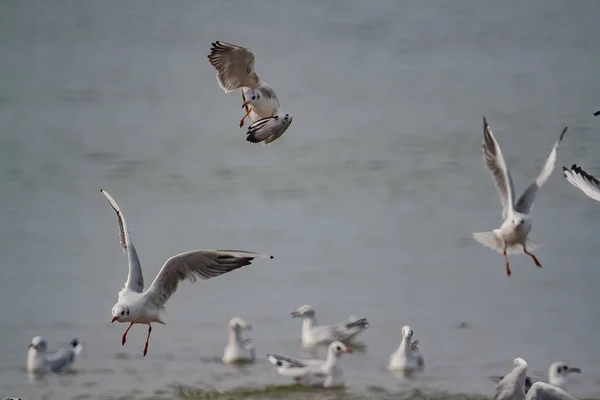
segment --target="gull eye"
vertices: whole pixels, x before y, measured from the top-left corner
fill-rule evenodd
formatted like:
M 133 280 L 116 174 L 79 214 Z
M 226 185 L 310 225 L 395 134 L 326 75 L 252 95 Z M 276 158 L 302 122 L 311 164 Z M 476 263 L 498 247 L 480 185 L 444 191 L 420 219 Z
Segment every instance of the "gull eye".
M 256 99 L 256 96 L 252 96 L 251 99 L 254 100 Z
M 129 308 L 127 311 L 127 315 L 129 315 L 130 311 L 129 313 Z
M 343 349 L 339 346 L 338 345 L 336 349 L 338 350 L 336 351 L 340 351 Z
M 258 95 L 257 93 L 256 98 L 259 99 L 260 97 L 259 93 Z
M 125 311 L 122 311 L 121 314 L 122 317 L 125 313 Z

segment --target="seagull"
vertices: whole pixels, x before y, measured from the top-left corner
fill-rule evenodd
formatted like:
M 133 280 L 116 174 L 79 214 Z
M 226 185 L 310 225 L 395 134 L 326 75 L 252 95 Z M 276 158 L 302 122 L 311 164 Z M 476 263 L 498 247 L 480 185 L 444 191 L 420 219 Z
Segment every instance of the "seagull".
M 168 300 L 175 292 L 180 282 L 186 279 L 194 284 L 198 279 L 207 280 L 248 265 L 256 258 L 266 258 L 273 259 L 273 256 L 251 252 L 235 250 L 194 250 L 173 256 L 167 260 L 150 286 L 144 292 L 144 281 L 141 267 L 136 250 L 131 240 L 124 217 L 118 205 L 107 191 L 100 189 L 117 215 L 120 231 L 121 246 L 127 253 L 129 264 L 128 276 L 123 288 L 118 294 L 118 300 L 112 309 L 112 322 L 130 323 L 122 337 L 122 345 L 126 344 L 126 337 L 128 332 L 134 324 L 148 324 L 148 332 L 143 354 L 146 356 L 153 322 L 165 324 L 161 317 L 161 311 L 165 310 L 165 305 Z
M 507 254 L 519 253 L 522 245 L 523 252 L 532 258 L 536 266 L 542 267 L 536 256 L 529 252 L 527 246 L 532 250 L 537 246 L 528 240 L 528 235 L 532 227 L 530 215 L 537 192 L 546 182 L 553 171 L 556 159 L 557 149 L 567 131 L 566 126 L 555 142 L 542 170 L 536 179 L 516 202 L 512 179 L 499 146 L 485 117 L 483 121 L 484 134 L 483 151 L 484 161 L 494 178 L 503 208 L 502 216 L 504 221 L 500 228 L 489 232 L 481 232 L 473 233 L 474 239 L 484 245 L 504 254 L 507 276 L 511 275 Z
M 552 364 L 549 369 L 549 383 L 541 382 L 534 382 L 527 392 L 527 400 L 575 400 L 575 398 L 570 395 L 565 391 L 565 387 L 568 375 L 572 373 L 581 373 L 581 369 L 567 366 L 564 362 L 559 361 Z
M 598 179 L 584 171 L 583 169 L 575 164 L 573 164 L 570 170 L 563 166 L 563 173 L 566 179 L 574 186 L 578 188 L 591 198 L 597 201 L 600 201 L 600 182 Z
M 521 358 L 515 358 L 513 362 L 515 366 L 511 372 L 500 380 L 495 387 L 494 400 L 525 400 L 525 383 L 528 365 L 527 365 L 526 361 Z
M 336 325 L 320 326 L 316 326 L 315 310 L 309 305 L 304 305 L 291 313 L 293 318 L 303 318 L 301 345 L 309 347 L 320 345 L 328 345 L 335 341 L 350 342 L 356 336 L 364 330 L 368 328 L 369 324 L 366 318 L 354 319 Z
M 569 367 L 564 361 L 558 361 L 551 364 L 548 371 L 548 381 L 550 385 L 557 387 L 564 390 L 567 382 L 567 378 L 570 374 L 575 373 L 581 373 L 581 369 L 574 367 Z M 528 393 L 533 384 L 532 379 L 527 375 L 525 382 L 524 389 L 526 394 Z M 504 377 L 502 376 L 498 378 L 498 381 L 502 380 Z
M 253 121 L 247 132 L 247 142 L 268 144 L 279 138 L 287 130 L 293 119 L 292 115 L 281 111 L 278 98 L 274 90 L 265 82 L 260 79 L 254 69 L 254 63 L 255 57 L 251 49 L 220 41 L 212 42 L 211 52 L 208 56 L 209 61 L 217 72 L 217 81 L 226 94 L 240 87 L 243 101 L 242 108 L 246 109 L 246 113 L 238 126 L 243 127 L 245 118 L 248 117 Z
M 388 365 L 388 370 L 399 370 L 405 373 L 410 373 L 424 370 L 424 358 L 419 352 L 418 345 L 418 341 L 412 342 L 413 332 L 410 326 L 407 325 L 402 327 L 402 340 L 398 348 L 390 357 Z
M 225 363 L 235 363 L 254 362 L 255 358 L 255 350 L 250 339 L 244 340 L 241 335 L 241 332 L 245 330 L 250 331 L 252 330 L 252 326 L 248 324 L 238 317 L 234 317 L 229 322 L 228 326 L 229 340 L 224 350 L 224 354 L 222 360 Z
M 48 371 L 55 372 L 61 372 L 69 368 L 75 362 L 76 358 L 81 352 L 83 347 L 76 338 L 71 341 L 69 347 L 61 349 L 55 352 L 49 353 L 47 349 L 47 341 L 39 335 L 33 338 L 28 350 L 27 361 L 27 372 L 40 374 Z
M 292 377 L 296 383 L 308 386 L 331 387 L 344 385 L 344 380 L 342 370 L 337 366 L 337 362 L 341 355 L 345 353 L 352 353 L 352 349 L 349 348 L 340 341 L 335 341 L 329 345 L 326 360 L 299 360 L 273 354 L 267 354 L 267 358 L 273 365 L 277 367 L 277 371 L 280 375 Z

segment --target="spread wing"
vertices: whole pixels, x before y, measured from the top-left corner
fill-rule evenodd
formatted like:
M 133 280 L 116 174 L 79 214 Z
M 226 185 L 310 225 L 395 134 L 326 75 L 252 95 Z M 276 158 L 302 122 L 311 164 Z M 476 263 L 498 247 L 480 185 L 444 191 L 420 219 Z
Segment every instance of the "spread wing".
M 127 252 L 129 268 L 127 280 L 123 288 L 140 294 L 143 291 L 144 285 L 143 275 L 137 252 L 131 240 L 124 217 L 119 207 L 116 202 L 108 192 L 103 189 L 100 189 L 117 215 L 120 232 L 120 237 L 121 247 Z
M 147 290 L 144 295 L 145 300 L 150 301 L 159 306 L 162 307 L 175 292 L 180 282 L 186 279 L 193 283 L 200 279 L 205 280 L 213 278 L 250 264 L 256 258 L 273 258 L 273 256 L 265 255 L 256 253 L 236 250 L 196 250 L 179 254 L 168 259 L 161 269 L 151 285 Z
M 508 213 L 513 211 L 514 191 L 512 179 L 507 167 L 500 148 L 485 117 L 483 119 L 484 124 L 483 128 L 484 134 L 483 150 L 484 162 L 492 174 L 503 206 L 503 218 L 507 217 Z
M 254 70 L 254 62 L 255 58 L 251 49 L 219 41 L 212 43 L 211 52 L 208 56 L 209 61 L 213 67 L 217 70 L 217 80 L 221 88 L 227 93 L 241 87 L 256 88 L 260 85 L 260 80 Z
M 250 125 L 247 132 L 247 141 L 254 143 L 258 143 L 269 144 L 281 136 L 282 136 L 292 122 L 293 116 L 287 113 L 284 117 L 278 115 L 257 120 Z
M 555 142 L 549 155 L 540 173 L 533 184 L 531 184 L 518 200 L 515 206 L 515 210 L 524 214 L 529 214 L 532 210 L 535 197 L 539 189 L 546 183 L 554 168 L 556 160 L 558 146 L 562 141 L 564 136 L 567 131 L 567 127 L 565 127 Z
M 494 392 L 494 400 L 520 400 L 525 399 L 525 391 L 524 382 L 526 375 L 526 369 L 517 366 L 507 375 L 500 380 L 496 385 Z
M 575 398 L 570 395 L 562 389 L 550 384 L 543 382 L 537 382 L 532 385 L 527 394 L 526 400 L 575 400 Z
M 570 170 L 563 166 L 563 173 L 565 177 L 570 183 L 584 192 L 588 196 L 595 200 L 600 201 L 600 181 L 591 175 L 586 172 L 580 167 L 575 164 L 573 164 Z

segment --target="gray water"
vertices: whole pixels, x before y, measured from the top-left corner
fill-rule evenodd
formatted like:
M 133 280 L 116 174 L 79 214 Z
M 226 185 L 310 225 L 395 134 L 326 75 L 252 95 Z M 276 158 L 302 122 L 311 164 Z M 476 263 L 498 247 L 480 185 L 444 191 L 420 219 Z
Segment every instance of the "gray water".
M 424 391 L 492 395 L 493 383 L 488 377 L 508 373 L 516 356 L 528 360 L 531 375 L 544 380 L 549 363 L 561 359 L 584 370 L 568 389 L 574 396 L 600 397 L 600 323 L 597 257 L 600 205 L 567 183 L 560 171 L 563 165 L 580 164 L 591 174 L 600 175 L 600 119 L 591 116 L 600 106 L 600 3 L 595 1 L 326 1 L 1 1 L 0 5 L 0 395 L 29 399 L 177 397 L 177 384 L 199 391 L 222 391 L 290 384 L 263 359 L 266 351 L 300 357 L 300 323 L 288 313 L 305 303 L 314 306 L 320 323 L 337 323 L 352 315 L 368 318 L 372 326 L 359 338 L 366 348 L 342 359 L 347 391 L 333 395 L 384 398 Z M 99 189 L 106 188 L 122 206 L 149 284 L 164 261 L 173 254 L 197 248 L 231 248 L 270 253 L 276 256 L 210 281 L 182 285 L 168 304 L 167 326 L 155 325 L 147 357 L 141 358 L 147 328 L 134 326 L 124 347 L 119 343 L 126 324 L 110 324 L 111 308 L 126 277 L 126 259 L 119 247 L 117 220 Z M 535 178 L 562 127 L 569 126 L 553 175 L 540 193 L 533 214 L 532 239 L 543 245 L 536 253 L 544 267 L 539 270 L 527 256 L 511 256 L 513 276 L 506 277 L 502 256 L 474 242 L 470 232 L 496 229 L 501 222 L 500 201 L 481 156 L 482 116 L 486 115 L 503 150 L 519 193 Z M 296 117 L 287 132 L 269 147 L 247 143 L 238 122 L 242 115 L 240 92 L 224 95 L 206 58 L 214 39 L 252 47 L 258 74 L 277 90 L 283 109 Z M 77 336 L 87 347 L 73 374 L 54 376 L 32 383 L 24 371 L 27 346 L 35 335 L 43 335 L 55 349 Z M 250 323 L 260 362 L 242 369 L 222 365 L 218 360 L 226 343 L 226 323 L 235 315 Z M 426 360 L 425 373 L 410 380 L 399 380 L 384 369 L 389 355 L 399 345 L 401 325 L 411 324 Z M 316 398 L 311 390 L 293 398 Z

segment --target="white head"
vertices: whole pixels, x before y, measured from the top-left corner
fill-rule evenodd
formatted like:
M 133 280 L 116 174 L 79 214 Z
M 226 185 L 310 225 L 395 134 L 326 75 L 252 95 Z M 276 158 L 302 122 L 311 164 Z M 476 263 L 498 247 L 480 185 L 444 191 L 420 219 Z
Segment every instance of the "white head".
M 31 345 L 30 343 L 29 348 L 29 349 L 33 349 L 37 351 L 37 352 L 44 353 L 47 351 L 47 343 L 41 336 L 37 336 L 32 339 Z
M 555 386 L 563 388 L 566 383 L 568 376 L 572 373 L 581 373 L 581 369 L 574 367 L 568 366 L 565 362 L 559 361 L 552 364 L 549 369 L 549 383 Z
M 123 322 L 129 320 L 128 315 L 129 317 L 130 312 L 129 308 L 123 304 L 117 303 L 112 309 L 112 315 L 113 317 L 111 323 L 116 321 Z
M 524 226 L 527 220 L 527 216 L 523 214 L 515 213 L 512 218 L 512 223 L 513 223 L 515 227 L 520 226 Z
M 335 358 L 339 358 L 343 353 L 352 353 L 353 351 L 341 342 L 339 341 L 335 341 L 330 344 L 328 348 L 328 352 L 334 356 Z
M 247 90 L 244 94 L 246 100 L 245 101 L 242 106 L 242 108 L 243 108 L 249 104 L 253 104 L 262 100 L 264 100 L 264 96 L 263 96 L 258 88 L 254 89 L 251 89 Z
M 315 315 L 315 310 L 309 305 L 303 305 L 303 306 L 299 308 L 295 311 L 291 312 L 291 314 L 293 318 L 297 318 L 314 317 Z
M 413 333 L 413 331 L 411 327 L 407 325 L 402 327 L 402 338 L 408 340 L 412 339 Z
M 245 330 L 250 331 L 252 330 L 252 326 L 241 319 L 241 318 L 237 317 L 233 317 L 229 322 L 228 325 L 228 329 L 233 332 L 238 333 L 239 333 Z

